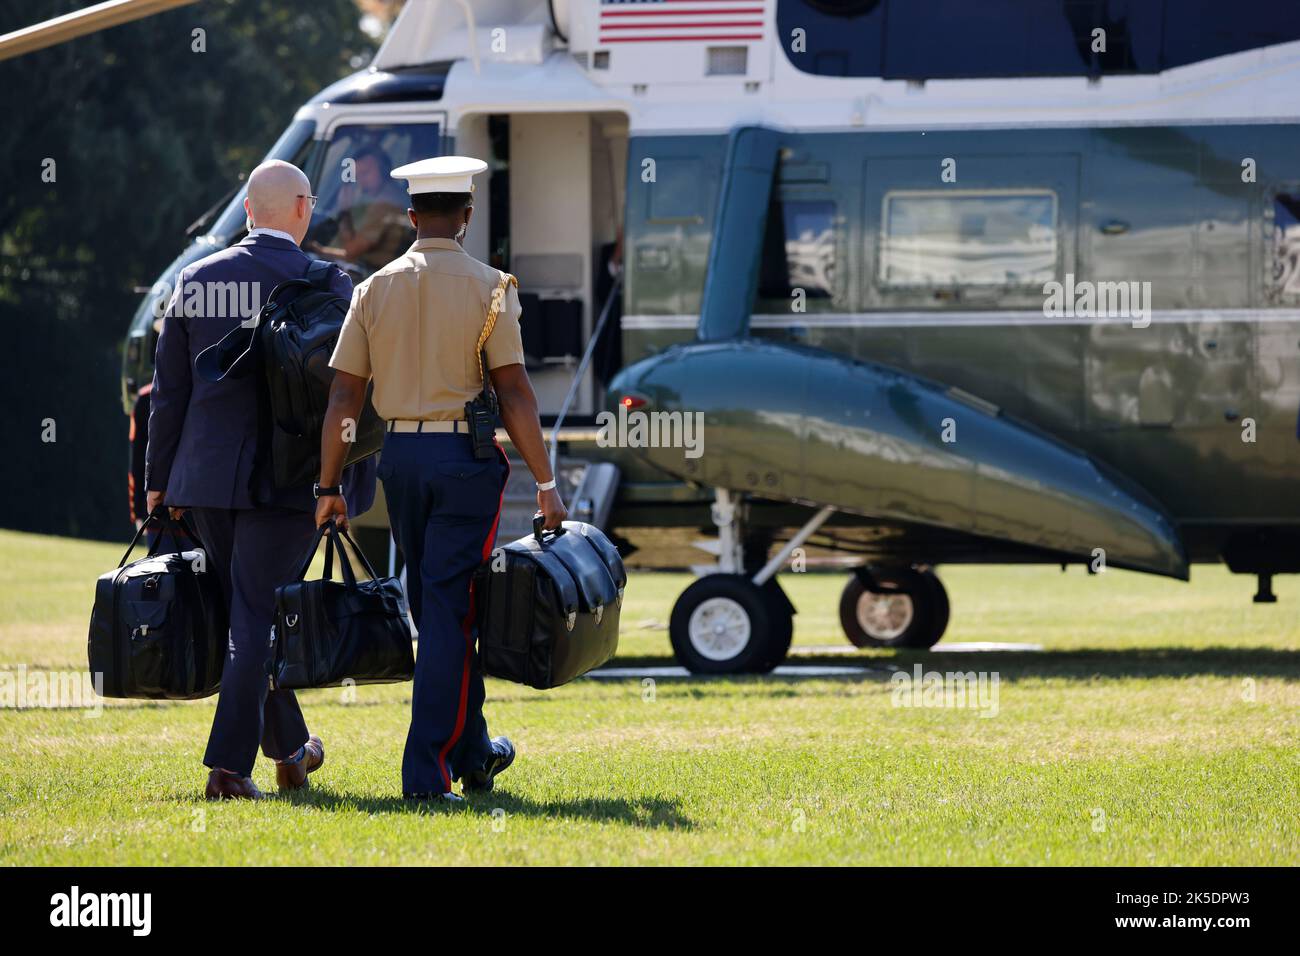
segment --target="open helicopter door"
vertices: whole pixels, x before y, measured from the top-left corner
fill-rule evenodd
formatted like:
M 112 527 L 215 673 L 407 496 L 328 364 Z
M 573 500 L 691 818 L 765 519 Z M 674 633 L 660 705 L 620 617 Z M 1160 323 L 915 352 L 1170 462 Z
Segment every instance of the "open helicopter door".
M 607 322 L 603 336 L 595 338 L 596 322 L 611 298 L 621 294 L 612 276 L 619 258 L 627 156 L 627 117 L 619 112 L 519 112 L 465 116 L 458 125 L 455 150 L 487 159 L 491 170 L 475 201 L 476 225 L 467 238 L 467 252 L 516 276 L 522 309 L 521 325 L 526 361 L 547 433 L 558 419 L 590 433 L 594 415 L 603 406 L 604 384 L 617 368 L 617 322 Z M 597 523 L 608 511 L 618 480 L 603 468 L 588 470 L 587 462 L 558 457 L 557 472 L 566 502 L 590 504 L 579 518 Z M 535 499 L 531 476 L 521 460 L 512 464 L 512 478 L 507 487 L 498 540 L 509 541 L 530 531 Z

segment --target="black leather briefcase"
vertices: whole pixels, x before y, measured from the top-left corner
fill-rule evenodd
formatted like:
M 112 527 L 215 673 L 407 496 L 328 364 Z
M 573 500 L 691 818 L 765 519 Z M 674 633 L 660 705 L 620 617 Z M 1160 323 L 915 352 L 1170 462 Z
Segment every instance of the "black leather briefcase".
M 617 549 L 596 526 L 569 520 L 557 532 L 542 532 L 540 516 L 534 519 L 534 533 L 500 548 L 476 571 L 474 588 L 481 665 L 485 674 L 542 689 L 560 686 L 607 662 L 617 651 L 620 610 L 627 577 Z
M 329 521 L 320 527 L 293 581 L 276 589 L 276 615 L 271 634 L 270 679 L 276 689 L 299 689 L 338 686 L 348 681 L 358 684 L 387 683 L 411 680 L 414 674 L 412 639 L 407 606 L 400 582 L 394 577 L 378 578 L 367 559 L 348 534 Z M 323 537 L 327 544 L 323 579 L 304 580 Z M 343 544 L 349 545 L 370 579 L 358 581 Z M 331 581 L 335 551 L 344 581 Z
M 115 698 L 178 699 L 202 698 L 218 692 L 228 643 L 228 611 L 215 570 L 208 566 L 208 557 L 196 533 L 186 523 L 173 521 L 161 507 L 145 519 L 116 569 L 98 578 L 88 637 L 88 657 L 91 676 L 102 675 L 102 696 Z M 151 525 L 161 532 L 147 556 L 127 565 L 127 558 Z M 168 552 L 162 548 L 169 537 L 175 550 Z

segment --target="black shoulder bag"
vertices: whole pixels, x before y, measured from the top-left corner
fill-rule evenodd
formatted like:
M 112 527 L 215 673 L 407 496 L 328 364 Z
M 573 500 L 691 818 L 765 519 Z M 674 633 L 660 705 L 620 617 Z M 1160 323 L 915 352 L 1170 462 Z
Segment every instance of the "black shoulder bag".
M 378 578 L 364 554 L 347 533 L 331 521 L 320 526 L 293 580 L 276 589 L 276 608 L 270 643 L 269 677 L 275 689 L 296 689 L 338 686 L 348 681 L 358 684 L 410 681 L 415 674 L 411 627 L 401 583 L 394 577 Z M 324 576 L 317 580 L 304 580 L 323 537 L 326 542 Z M 343 544 L 348 544 L 370 579 L 358 581 Z M 335 548 L 344 581 L 331 580 Z

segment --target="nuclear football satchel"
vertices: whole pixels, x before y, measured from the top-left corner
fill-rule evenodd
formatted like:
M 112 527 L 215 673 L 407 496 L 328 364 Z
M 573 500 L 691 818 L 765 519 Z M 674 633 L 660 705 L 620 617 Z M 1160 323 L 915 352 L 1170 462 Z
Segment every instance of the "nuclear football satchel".
M 172 520 L 166 506 L 155 509 L 142 523 L 117 568 L 98 578 L 88 637 L 88 659 L 91 676 L 102 675 L 101 696 L 119 698 L 196 700 L 218 692 L 228 643 L 228 611 L 216 573 L 207 564 L 207 554 L 196 532 L 186 522 Z M 156 526 L 161 532 L 146 556 L 127 565 L 128 558 L 150 526 Z M 171 552 L 161 551 L 167 536 L 176 544 Z M 188 537 L 197 547 L 181 550 Z
M 617 650 L 620 612 L 627 576 L 616 548 L 596 526 L 568 520 L 557 531 L 543 531 L 541 514 L 534 517 L 533 533 L 496 550 L 475 572 L 474 589 L 481 666 L 485 674 L 542 689 L 560 686 L 609 661 Z

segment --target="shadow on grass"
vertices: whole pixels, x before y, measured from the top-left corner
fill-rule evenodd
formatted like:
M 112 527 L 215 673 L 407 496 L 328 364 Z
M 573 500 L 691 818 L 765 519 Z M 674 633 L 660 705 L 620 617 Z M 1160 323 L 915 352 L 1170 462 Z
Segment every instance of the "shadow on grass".
M 543 818 L 568 818 L 595 822 L 616 823 L 648 829 L 694 829 L 694 823 L 680 811 L 680 801 L 661 798 L 584 798 L 544 801 L 513 795 L 503 787 L 493 793 L 469 795 L 464 804 L 446 805 L 436 802 L 409 801 L 397 796 L 359 796 L 338 792 L 314 783 L 311 788 L 282 798 L 285 802 L 327 810 L 360 812 L 370 814 L 389 814 L 428 815 L 467 813 L 490 816 L 499 809 L 507 814 Z
M 1095 678 L 1132 679 L 1209 676 L 1214 677 L 1278 677 L 1288 680 L 1300 680 L 1300 652 L 1270 647 L 1169 647 L 1110 649 L 1100 648 L 1032 653 L 988 652 L 957 655 L 920 652 L 899 653 L 892 661 L 898 668 L 909 669 L 919 662 L 927 669 L 946 671 L 998 670 L 1003 680 L 1057 678 L 1087 681 Z
M 918 662 L 926 669 L 943 672 L 998 671 L 1002 680 L 1057 678 L 1077 680 L 1208 676 L 1221 677 L 1277 677 L 1288 680 L 1300 680 L 1300 651 L 1263 647 L 1168 647 L 1017 652 L 993 651 L 956 654 L 915 651 L 846 653 L 800 656 L 798 646 L 783 664 L 788 670 L 780 675 L 694 675 L 666 680 L 687 682 L 736 681 L 769 683 L 775 686 L 808 680 L 845 681 L 886 678 L 895 669 L 910 671 Z M 841 665 L 873 668 L 861 674 L 827 675 L 812 671 L 807 677 L 792 672 L 803 666 L 813 668 L 827 665 Z M 677 662 L 669 657 L 619 658 L 611 664 L 621 668 L 674 666 Z M 625 678 L 602 678 L 609 681 L 640 679 L 631 675 Z

